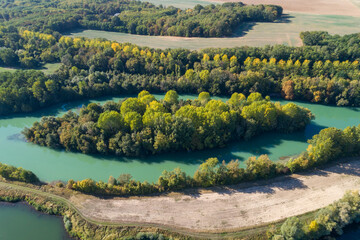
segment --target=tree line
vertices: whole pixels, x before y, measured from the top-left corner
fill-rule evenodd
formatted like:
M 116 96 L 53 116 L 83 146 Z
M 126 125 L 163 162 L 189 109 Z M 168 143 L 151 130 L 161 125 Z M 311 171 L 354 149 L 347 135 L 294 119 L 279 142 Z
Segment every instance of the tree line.
M 146 181 L 142 182 L 134 180 L 130 174 L 123 174 L 116 178 L 110 176 L 107 183 L 101 181 L 97 182 L 91 179 L 87 179 L 79 181 L 69 180 L 66 187 L 70 189 L 88 194 L 101 195 L 103 196 L 108 195 L 118 196 L 141 195 L 160 193 L 170 191 L 176 191 L 194 187 L 209 187 L 219 185 L 228 185 L 237 183 L 271 178 L 279 174 L 285 174 L 288 170 L 282 165 L 276 164 L 269 159 L 267 155 L 263 155 L 258 158 L 254 157 L 249 158 L 246 162 L 247 168 L 239 168 L 239 161 L 233 160 L 228 163 L 222 162 L 221 164 L 217 158 L 209 158 L 199 166 L 193 177 L 189 176 L 178 167 L 172 171 L 164 171 L 156 183 L 150 183 Z
M 205 90 L 213 95 L 230 95 L 235 92 L 241 92 L 247 95 L 253 92 L 258 92 L 264 95 L 275 95 L 292 100 L 302 100 L 318 103 L 346 106 L 360 106 L 359 91 L 359 55 L 350 53 L 350 48 L 331 53 L 331 57 L 326 58 L 329 50 L 324 51 L 324 46 L 310 46 L 295 48 L 280 46 L 257 48 L 246 47 L 227 49 L 209 49 L 198 51 L 179 49 L 160 50 L 98 39 L 72 38 L 54 34 L 48 34 L 10 27 L 0 27 L 0 65 L 9 67 L 36 68 L 45 63 L 62 62 L 60 69 L 54 74 L 46 75 L 38 71 L 24 71 L 0 73 L 0 116 L 18 112 L 30 112 L 52 104 L 71 100 L 126 93 L 136 93 L 142 90 L 154 92 L 164 92 L 173 89 L 180 93 L 199 93 Z M 343 36 L 338 42 L 356 43 L 356 37 Z M 340 61 L 345 57 L 351 60 Z
M 172 7 L 164 8 L 148 4 L 144 7 L 140 8 L 137 6 L 132 9 L 124 10 L 119 10 L 114 16 L 108 15 L 108 21 L 102 21 L 99 15 L 88 15 L 79 19 L 79 24 L 82 28 L 121 32 L 142 35 L 161 35 L 185 37 L 221 37 L 233 35 L 238 27 L 246 22 L 272 22 L 278 19 L 282 14 L 282 7 L 273 5 L 245 5 L 242 3 L 225 3 L 221 5 L 214 5 L 212 4 L 207 6 L 197 5 L 192 9 L 181 10 L 181 9 Z
M 207 6 L 197 5 L 192 9 L 186 9 L 184 10 L 170 6 L 171 7 L 156 6 L 150 3 L 146 2 L 124 0 L 118 1 L 113 0 L 107 1 L 93 1 L 89 0 L 79 1 L 57 0 L 50 3 L 44 0 L 38 1 L 23 0 L 19 2 L 13 2 L 2 7 L 0 11 L 0 22 L 7 26 L 26 27 L 33 30 L 44 32 L 63 32 L 73 30 L 77 28 L 96 29 L 143 35 L 162 35 L 186 37 L 222 37 L 232 35 L 237 28 L 242 24 L 249 21 L 256 22 L 272 22 L 278 19 L 282 14 L 282 7 L 273 5 L 246 5 L 242 3 L 227 3 L 215 5 L 213 4 Z
M 131 73 L 142 73 L 138 70 L 146 68 L 147 74 L 168 74 L 182 76 L 188 69 L 201 70 L 211 70 L 218 67 L 225 68 L 237 73 L 243 69 L 241 67 L 247 58 L 264 60 L 269 60 L 273 58 L 278 62 L 292 60 L 294 64 L 298 60 L 302 62 L 309 60 L 309 68 L 317 61 L 330 62 L 338 61 L 342 62 L 347 61 L 353 62 L 360 59 L 360 38 L 358 34 L 347 35 L 337 38 L 334 44 L 339 48 L 317 45 L 298 47 L 291 47 L 280 45 L 260 47 L 241 47 L 217 49 L 213 48 L 194 51 L 183 49 L 168 49 L 164 50 L 141 47 L 131 44 L 126 44 L 108 41 L 103 39 L 93 39 L 64 37 L 59 33 L 47 34 L 9 26 L 5 27 L 0 26 L 0 48 L 2 52 L 1 65 L 8 66 L 17 66 L 25 56 L 38 63 L 48 63 L 61 61 L 64 56 L 65 65 L 75 66 L 79 69 L 89 70 L 94 64 L 95 69 L 101 71 L 112 70 L 125 70 Z M 131 65 L 139 65 L 138 69 L 131 68 Z M 315 35 L 319 32 L 309 32 L 310 35 Z M 20 65 L 26 68 L 32 68 L 32 66 Z M 206 61 L 206 66 L 201 62 Z M 154 64 L 153 69 L 149 64 Z M 100 70 L 96 67 L 104 67 Z
M 107 183 L 101 181 L 97 182 L 91 179 L 87 179 L 79 181 L 69 180 L 67 186 L 68 188 L 89 194 L 102 195 L 115 195 L 119 196 L 136 195 L 141 195 L 181 190 L 193 187 L 208 187 L 235 184 L 263 179 L 269 179 L 278 176 L 305 171 L 317 167 L 344 157 L 348 157 L 359 156 L 360 148 L 360 125 L 356 127 L 348 127 L 343 130 L 332 128 L 323 129 L 321 132 L 309 140 L 309 145 L 306 151 L 299 156 L 291 159 L 285 163 L 276 163 L 270 160 L 268 156 L 264 155 L 258 157 L 251 157 L 245 162 L 246 168 L 241 168 L 238 160 L 233 160 L 227 163 L 221 162 L 216 158 L 210 158 L 200 165 L 193 176 L 189 176 L 184 172 L 177 168 L 172 171 L 164 171 L 156 183 L 142 182 L 133 180 L 130 174 L 123 174 L 116 178 L 110 176 Z M 327 234 L 331 233 L 332 229 L 330 231 L 323 228 L 321 233 L 319 228 L 317 234 Z M 302 238 L 293 238 L 296 239 L 304 239 Z
M 71 111 L 61 117 L 43 117 L 40 122 L 35 122 L 32 127 L 24 129 L 24 135 L 28 141 L 44 146 L 55 148 L 64 148 L 69 151 L 78 151 L 88 154 L 114 154 L 120 156 L 140 156 L 165 152 L 201 150 L 224 146 L 232 140 L 249 139 L 263 132 L 273 131 L 292 132 L 304 128 L 311 120 L 313 116 L 309 110 L 292 103 L 281 106 L 279 103 L 271 103 L 269 97 L 264 98 L 258 93 L 251 93 L 247 98 L 242 94 L 234 93 L 227 103 L 217 100 L 211 100 L 209 92 L 201 92 L 196 100 L 179 100 L 179 95 L 173 90 L 167 92 L 163 100 L 157 101 L 154 96 L 145 91 L 140 92 L 137 98 L 128 98 L 118 103 L 110 101 L 102 105 L 92 103 L 82 108 L 79 115 Z

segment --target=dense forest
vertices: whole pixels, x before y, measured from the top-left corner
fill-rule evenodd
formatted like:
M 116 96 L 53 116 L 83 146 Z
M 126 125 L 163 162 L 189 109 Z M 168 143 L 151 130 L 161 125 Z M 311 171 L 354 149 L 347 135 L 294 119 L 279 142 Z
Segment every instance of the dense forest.
M 71 111 L 59 117 L 52 116 L 44 117 L 22 132 L 28 141 L 43 146 L 88 154 L 124 156 L 142 156 L 181 151 L 194 151 L 222 147 L 233 141 L 246 140 L 265 132 L 282 132 L 289 133 L 303 129 L 314 117 L 310 111 L 293 103 L 282 105 L 270 101 L 270 96 L 281 97 L 288 100 L 300 100 L 315 103 L 342 106 L 360 106 L 360 34 L 332 35 L 327 32 L 303 32 L 300 36 L 303 42 L 302 47 L 291 47 L 282 45 L 258 47 L 216 48 L 193 51 L 182 49 L 155 49 L 100 39 L 62 36 L 68 32 L 78 29 L 92 29 L 155 36 L 204 37 L 228 37 L 238 33 L 239 27 L 248 22 L 274 22 L 281 19 L 283 8 L 273 5 L 248 5 L 238 2 L 204 6 L 198 5 L 191 9 L 157 6 L 150 3 L 130 0 L 0 0 L 0 67 L 20 69 L 6 72 L 0 71 L 0 116 L 15 113 L 27 113 L 57 103 L 111 95 L 138 95 L 118 102 L 109 101 L 103 105 L 92 103 L 82 107 L 78 114 Z M 326 128 L 309 140 L 308 150 L 285 162 L 272 162 L 267 155 L 249 157 L 243 169 L 237 159 L 227 162 L 211 157 L 201 164 L 193 176 L 189 176 L 179 168 L 169 171 L 164 171 L 155 183 L 137 181 L 128 174 L 122 174 L 117 178 L 110 176 L 108 182 L 96 181 L 89 179 L 67 182 L 66 188 L 84 193 L 105 196 L 123 196 L 155 194 L 195 187 L 208 187 L 242 183 L 305 171 L 347 157 L 358 157 L 360 152 L 360 126 L 343 129 Z M 267 232 L 268 239 L 317 239 L 332 233 L 341 233 L 344 226 L 360 220 L 360 196 L 358 191 L 352 191 L 331 205 L 320 210 L 305 221 L 292 217 L 285 221 L 279 229 Z M 0 163 L 0 179 L 30 183 L 39 183 L 37 176 L 30 171 Z M 59 69 L 49 75 L 38 70 L 46 63 L 60 63 Z M 163 235 L 140 233 L 136 239 L 165 238 Z M 178 93 L 200 94 L 193 100 L 181 100 Z M 69 232 L 73 228 L 71 218 L 64 215 L 64 225 Z M 211 99 L 211 96 L 230 96 L 227 102 Z M 149 93 L 167 93 L 161 101 Z M 66 187 L 61 181 L 57 187 Z M 53 203 L 43 207 L 51 209 Z M 81 224 L 81 229 L 88 225 Z
M 251 21 L 256 22 L 263 21 L 272 22 L 279 18 L 282 14 L 282 7 L 271 5 L 246 5 L 242 3 L 227 3 L 220 5 L 214 5 L 204 6 L 198 5 L 191 9 L 184 10 L 173 7 L 156 6 L 150 3 L 146 2 L 123 0 L 119 1 L 111 0 L 99 0 L 95 1 L 91 0 L 73 1 L 66 0 L 46 1 L 46 0 L 34 1 L 28 0 L 16 1 L 9 0 L 0 2 L 0 24 L 3 23 L 9 26 L 21 27 L 25 26 L 33 30 L 44 32 L 62 32 L 72 30 L 76 28 L 97 29 L 143 35 L 162 35 L 188 37 L 220 37 L 229 36 L 233 34 L 241 24 Z
M 221 162 L 216 158 L 210 158 L 200 165 L 193 176 L 189 176 L 184 172 L 177 168 L 172 171 L 164 171 L 156 183 L 152 183 L 136 181 L 128 174 L 123 174 L 116 178 L 110 176 L 107 184 L 101 181 L 97 182 L 90 179 L 79 181 L 69 180 L 67 186 L 68 188 L 90 194 L 105 195 L 137 195 L 155 193 L 160 193 L 166 191 L 174 191 L 192 187 L 205 187 L 234 184 L 263 179 L 267 179 L 286 174 L 299 172 L 317 167 L 344 157 L 348 157 L 359 156 L 360 148 L 360 125 L 357 127 L 348 127 L 343 130 L 332 128 L 323 129 L 321 132 L 309 140 L 309 145 L 306 151 L 299 156 L 285 163 L 273 163 L 266 154 L 258 157 L 250 157 L 245 163 L 247 168 L 241 168 L 238 161 L 233 160 L 227 163 Z M 320 231 L 316 234 L 327 235 Z
M 360 106 L 359 92 L 360 66 L 360 34 L 355 34 L 342 37 L 333 36 L 320 32 L 303 33 L 303 38 L 313 36 L 327 36 L 322 46 L 289 47 L 277 46 L 260 48 L 244 47 L 228 49 L 206 49 L 199 51 L 180 49 L 159 50 L 97 39 L 73 38 L 18 29 L 13 27 L 0 27 L 0 66 L 28 68 L 36 68 L 45 63 L 62 62 L 61 67 L 54 74 L 46 75 L 40 71 L 0 72 L 0 115 L 21 112 L 30 112 L 55 103 L 94 97 L 127 93 L 137 93 L 144 89 L 153 92 L 164 92 L 173 89 L 180 93 L 199 93 L 205 90 L 213 95 L 230 95 L 236 91 L 247 95 L 254 91 L 265 95 L 276 95 L 292 100 L 299 100 L 343 106 Z
M 183 150 L 199 150 L 225 146 L 230 140 L 248 139 L 263 132 L 272 131 L 292 132 L 304 128 L 309 123 L 313 116 L 309 110 L 290 103 L 283 106 L 277 103 L 272 103 L 268 97 L 264 99 L 259 93 L 251 93 L 247 98 L 242 94 L 234 93 L 227 103 L 217 100 L 210 100 L 210 93 L 204 92 L 200 93 L 198 98 L 194 100 L 179 101 L 179 95 L 174 91 L 168 91 L 163 100 L 157 101 L 153 95 L 146 91 L 141 91 L 136 98 L 130 98 L 118 103 L 110 101 L 103 106 L 93 103 L 82 108 L 79 115 L 69 112 L 61 117 L 43 117 L 40 122 L 36 122 L 32 127 L 24 129 L 24 134 L 27 140 L 43 146 L 55 148 L 64 148 L 69 151 L 78 151 L 89 154 L 115 154 L 119 156 L 137 156 Z

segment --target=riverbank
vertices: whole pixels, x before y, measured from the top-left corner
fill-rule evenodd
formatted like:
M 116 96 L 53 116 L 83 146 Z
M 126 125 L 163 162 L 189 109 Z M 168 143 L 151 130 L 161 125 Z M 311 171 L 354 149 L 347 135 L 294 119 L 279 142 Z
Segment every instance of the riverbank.
M 103 199 L 81 195 L 74 196 L 70 199 L 86 217 L 93 219 L 115 223 L 156 223 L 176 228 L 184 228 L 196 232 L 227 232 L 269 223 L 313 211 L 326 206 L 339 199 L 349 190 L 360 188 L 360 159 L 346 163 L 341 163 L 321 170 L 317 170 L 304 174 L 296 174 L 275 179 L 271 181 L 266 181 L 259 184 L 242 184 L 224 188 L 212 188 L 204 192 L 187 192 L 165 196 L 127 199 L 120 198 L 108 199 Z
M 21 132 L 24 127 L 30 127 L 35 121 L 39 121 L 42 116 L 53 115 L 62 116 L 69 110 L 77 112 L 82 105 L 92 102 L 102 104 L 109 100 L 120 101 L 125 97 L 117 97 L 99 98 L 88 101 L 79 101 L 52 107 L 30 114 L 14 115 L 0 119 L 0 150 L 6 158 L 2 158 L 1 162 L 33 171 L 42 181 L 50 182 L 57 180 L 68 181 L 69 179 L 80 180 L 90 178 L 96 181 L 107 181 L 110 175 L 117 177 L 124 173 L 131 174 L 134 179 L 141 181 L 156 182 L 164 169 L 170 171 L 179 166 L 187 175 L 193 175 L 200 164 L 207 159 L 215 156 L 219 159 L 228 162 L 233 159 L 239 159 L 241 166 L 245 167 L 244 161 L 250 157 L 266 154 L 274 161 L 285 156 L 293 156 L 305 151 L 308 145 L 307 140 L 324 128 L 330 127 L 343 128 L 359 124 L 359 108 L 350 108 L 329 106 L 292 101 L 298 105 L 308 108 L 315 114 L 316 118 L 303 132 L 291 134 L 278 134 L 270 133 L 246 142 L 234 143 L 225 148 L 183 153 L 173 153 L 145 158 L 129 158 L 92 156 L 76 153 L 53 150 L 27 143 L 22 137 Z M 182 99 L 195 99 L 194 95 L 181 95 Z M 157 99 L 162 99 L 164 95 L 155 95 Z M 280 100 L 281 105 L 291 101 Z M 213 99 L 229 100 L 227 97 Z
M 17 202 L 26 202 L 36 209 L 38 211 L 52 215 L 63 216 L 66 230 L 73 239 L 92 240 L 109 240 L 113 239 L 137 237 L 142 235 L 146 235 L 155 239 L 168 239 L 171 237 L 179 239 L 192 239 L 191 237 L 183 236 L 178 233 L 169 231 L 165 228 L 159 228 L 155 226 L 142 226 L 134 224 L 122 225 L 124 224 L 114 224 L 107 222 L 103 222 L 90 219 L 83 215 L 69 199 L 71 195 L 76 195 L 77 193 L 64 188 L 48 185 L 34 185 L 17 182 L 10 182 L 2 179 L 0 182 L 0 201 L 16 203 Z M 70 224 L 66 224 L 66 222 L 70 222 Z
M 8 196 L 7 200 L 26 200 L 38 210 L 52 214 L 65 215 L 71 219 L 72 225 L 71 234 L 85 239 L 97 239 L 93 237 L 102 232 L 101 236 L 105 234 L 122 234 L 122 236 L 135 235 L 140 232 L 151 232 L 168 236 L 174 236 L 172 232 L 182 239 L 195 237 L 204 238 L 216 238 L 248 236 L 264 236 L 269 224 L 274 223 L 280 224 L 285 219 L 292 216 L 306 214 L 302 217 L 308 217 L 311 212 L 326 206 L 339 199 L 349 190 L 360 188 L 360 158 L 355 158 L 348 161 L 330 165 L 321 170 L 315 170 L 309 173 L 276 178 L 270 181 L 264 181 L 253 184 L 241 184 L 228 187 L 191 190 L 178 193 L 149 197 L 114 198 L 104 199 L 74 192 L 67 189 L 49 185 L 38 186 L 8 182 L 0 182 L 0 197 Z

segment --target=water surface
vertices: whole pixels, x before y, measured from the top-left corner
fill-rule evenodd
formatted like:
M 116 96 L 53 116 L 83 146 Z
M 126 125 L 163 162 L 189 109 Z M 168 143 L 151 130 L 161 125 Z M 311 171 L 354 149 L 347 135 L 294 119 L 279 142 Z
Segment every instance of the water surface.
M 29 127 L 43 116 L 52 115 L 61 115 L 70 109 L 78 111 L 82 104 L 86 104 L 91 101 L 80 101 L 45 109 L 32 114 L 14 115 L 0 119 L 0 151 L 2 155 L 1 162 L 32 170 L 42 181 L 67 180 L 71 179 L 78 180 L 89 178 L 106 181 L 110 175 L 116 177 L 123 173 L 130 173 L 134 178 L 142 181 L 146 180 L 152 182 L 157 180 L 163 170 L 172 170 L 177 167 L 192 175 L 203 161 L 211 157 L 218 157 L 220 161 L 229 161 L 233 159 L 238 159 L 243 162 L 250 156 L 268 154 L 272 160 L 277 161 L 282 157 L 295 155 L 300 153 L 306 149 L 307 145 L 306 141 L 323 128 L 330 127 L 345 128 L 346 126 L 359 124 L 359 108 L 344 108 L 295 102 L 300 105 L 308 108 L 316 115 L 316 119 L 303 131 L 291 134 L 267 133 L 247 141 L 234 142 L 224 148 L 203 151 L 171 153 L 140 158 L 134 158 L 98 155 L 94 156 L 55 150 L 26 142 L 21 133 L 24 127 Z M 103 103 L 107 100 L 119 101 L 120 97 L 90 100 L 93 102 Z M 183 98 L 195 98 L 192 96 L 184 95 Z M 158 99 L 164 95 L 156 95 Z M 219 98 L 225 101 L 227 98 Z
M 343 229 L 344 233 L 341 235 L 336 237 L 336 240 L 359 240 L 360 238 L 360 225 L 355 223 L 348 226 Z
M 63 226 L 63 223 L 61 217 L 52 216 L 40 213 L 31 208 L 27 205 L 20 203 L 15 204 L 5 203 L 0 203 L 0 239 L 3 240 L 69 240 L 71 239 L 66 232 Z

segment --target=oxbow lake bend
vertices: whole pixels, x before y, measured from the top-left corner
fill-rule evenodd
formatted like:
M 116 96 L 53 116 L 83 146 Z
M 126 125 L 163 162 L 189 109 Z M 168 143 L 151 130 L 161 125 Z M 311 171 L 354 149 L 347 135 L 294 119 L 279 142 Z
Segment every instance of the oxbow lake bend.
M 221 160 L 239 159 L 243 161 L 252 155 L 268 154 L 275 161 L 284 156 L 289 156 L 298 154 L 306 149 L 307 145 L 306 141 L 323 128 L 328 127 L 344 128 L 348 126 L 357 125 L 360 114 L 358 108 L 344 108 L 295 102 L 300 105 L 308 108 L 316 115 L 316 119 L 304 131 L 292 134 L 285 134 L 269 133 L 258 137 L 247 142 L 234 142 L 224 149 L 210 150 L 188 153 L 175 153 L 139 159 L 93 156 L 49 149 L 25 142 L 21 132 L 23 128 L 31 126 L 33 122 L 39 120 L 42 116 L 53 115 L 62 115 L 68 110 L 78 111 L 81 106 L 90 102 L 104 103 L 108 100 L 119 101 L 121 97 L 116 97 L 77 102 L 56 106 L 30 114 L 12 116 L 0 118 L 0 151 L 3 157 L 2 162 L 25 168 L 33 171 L 44 181 L 92 178 L 106 181 L 109 175 L 117 176 L 122 173 L 130 173 L 137 179 L 142 180 L 155 181 L 164 169 L 171 170 L 178 166 L 192 175 L 200 163 L 207 158 L 216 156 Z M 13 240 L 39 240 L 43 239 L 60 240 L 69 240 L 65 232 L 61 218 L 41 214 L 23 204 L 0 204 L 0 239 Z M 344 239 L 356 239 L 360 233 L 359 227 L 354 226 L 346 230 Z M 183 99 L 196 97 L 188 95 L 181 95 Z M 164 95 L 154 95 L 159 99 Z M 227 100 L 227 98 L 213 98 L 216 99 Z M 284 105 L 287 101 L 279 100 Z
M 98 99 L 87 101 L 69 103 L 42 110 L 32 114 L 16 115 L 0 118 L 0 151 L 3 157 L 1 162 L 33 171 L 42 181 L 50 182 L 56 180 L 66 181 L 70 179 L 79 180 L 87 178 L 106 181 L 110 175 L 116 177 L 123 173 L 130 173 L 136 180 L 155 182 L 164 170 L 172 170 L 178 166 L 191 176 L 203 161 L 211 157 L 218 157 L 219 161 L 226 160 L 238 159 L 243 163 L 250 156 L 268 154 L 273 161 L 277 161 L 283 157 L 297 155 L 306 149 L 307 145 L 306 141 L 323 128 L 330 127 L 344 128 L 348 126 L 359 125 L 360 108 L 345 108 L 296 102 L 300 105 L 309 108 L 317 118 L 303 131 L 291 134 L 271 133 L 263 134 L 248 141 L 233 142 L 224 148 L 192 152 L 181 152 L 158 155 L 141 158 L 132 158 L 111 156 L 89 155 L 56 150 L 26 142 L 21 132 L 25 127 L 29 127 L 43 116 L 52 115 L 62 116 L 67 110 L 79 111 L 81 106 L 90 102 L 103 103 L 109 100 L 120 101 L 120 97 Z M 183 99 L 196 97 L 189 95 L 181 95 Z M 227 100 L 227 98 L 214 97 L 216 99 Z M 164 95 L 154 95 L 159 99 Z M 287 102 L 283 100 L 279 101 L 283 104 Z
M 344 128 L 350 126 L 359 124 L 360 108 L 341 108 L 295 102 L 308 108 L 316 115 L 316 119 L 302 132 L 289 135 L 268 133 L 246 142 L 233 143 L 228 147 L 223 149 L 197 152 L 193 153 L 178 153 L 149 157 L 145 159 L 113 158 L 106 158 L 98 156 L 89 156 L 52 150 L 25 142 L 21 134 L 22 128 L 30 126 L 42 116 L 51 115 L 62 115 L 69 109 L 77 110 L 83 103 L 87 105 L 88 101 L 82 101 L 45 109 L 32 114 L 16 115 L 0 118 L 0 151 L 3 157 L 0 162 L 6 163 L 32 170 L 44 181 L 92 178 L 106 181 L 109 175 L 117 176 L 122 173 L 131 173 L 135 179 L 142 180 L 155 181 L 164 169 L 171 170 L 178 166 L 191 175 L 200 163 L 209 157 L 216 157 L 227 160 L 238 158 L 242 161 L 253 155 L 268 154 L 273 160 L 277 160 L 282 156 L 288 156 L 295 155 L 305 150 L 307 145 L 306 140 L 323 128 L 328 127 Z M 217 47 L 246 45 L 261 46 L 265 44 L 283 43 L 290 45 L 301 45 L 298 35 L 301 30 L 326 30 L 335 34 L 346 34 L 359 32 L 357 24 L 358 18 L 340 16 L 326 16 L 292 13 L 290 17 L 290 23 L 258 23 L 241 39 L 236 38 L 213 40 L 209 44 L 207 39 L 190 39 L 169 41 L 166 37 L 133 36 L 128 34 L 118 33 L 113 33 L 94 31 L 90 34 L 85 34 L 86 37 L 108 37 L 112 40 L 133 42 L 137 44 L 163 48 L 182 47 L 193 49 L 208 47 Z M 60 218 L 41 214 L 23 204 L 0 204 L 0 239 L 13 240 L 69 240 Z M 171 5 L 182 8 L 192 7 L 197 4 L 209 4 L 209 2 L 200 0 L 184 0 L 180 1 L 170 0 L 149 0 L 155 4 Z M 360 235 L 360 228 L 355 226 L 345 229 L 344 235 L 338 240 L 358 240 Z M 104 102 L 108 100 L 119 100 L 120 98 L 95 99 L 91 102 Z M 83 36 L 82 32 L 71 35 Z M 185 98 L 194 96 L 182 96 Z

